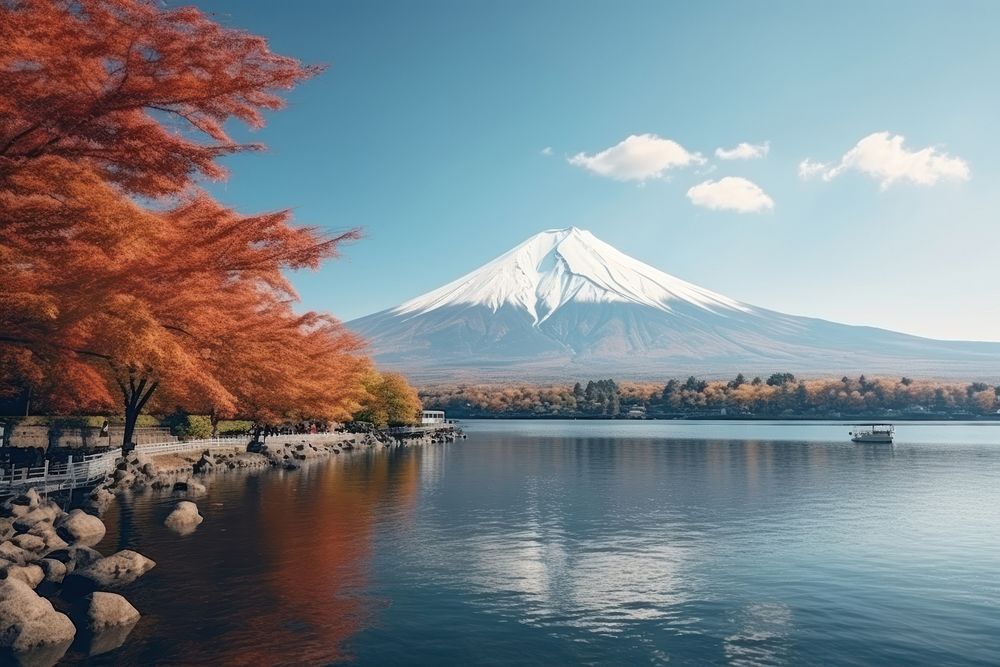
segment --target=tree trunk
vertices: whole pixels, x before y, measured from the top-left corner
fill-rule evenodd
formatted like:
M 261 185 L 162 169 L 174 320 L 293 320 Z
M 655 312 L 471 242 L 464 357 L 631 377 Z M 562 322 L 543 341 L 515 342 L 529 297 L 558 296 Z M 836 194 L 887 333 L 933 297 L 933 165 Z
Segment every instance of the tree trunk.
M 130 401 L 126 398 L 125 411 L 125 422 L 122 446 L 124 452 L 131 451 L 134 447 L 133 439 L 134 431 L 139 411 L 130 406 Z
M 134 436 L 137 420 L 146 404 L 158 386 L 157 380 L 149 384 L 148 378 L 144 378 L 137 383 L 131 377 L 127 387 L 124 382 L 118 381 L 123 394 L 125 423 L 122 445 L 124 452 L 128 452 L 135 448 Z
M 219 420 L 220 422 L 219 416 L 214 408 L 210 411 L 210 418 L 212 430 L 211 431 L 211 437 L 214 439 L 218 438 Z

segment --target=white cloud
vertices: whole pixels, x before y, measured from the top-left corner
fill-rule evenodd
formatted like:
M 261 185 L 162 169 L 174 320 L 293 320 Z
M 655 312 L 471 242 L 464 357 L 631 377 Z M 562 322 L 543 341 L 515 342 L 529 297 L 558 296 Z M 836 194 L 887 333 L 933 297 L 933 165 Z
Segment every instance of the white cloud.
M 747 142 L 742 142 L 733 148 L 727 149 L 720 147 L 716 149 L 715 155 L 722 160 L 746 160 L 762 158 L 767 156 L 770 146 L 770 142 L 766 141 L 761 144 L 751 144 Z
M 800 178 L 805 180 L 815 177 L 828 169 L 829 165 L 819 162 L 807 158 L 801 161 L 798 168 Z
M 940 152 L 934 147 L 928 147 L 918 150 L 908 150 L 904 145 L 903 135 L 892 135 L 888 132 L 878 132 L 866 136 L 844 155 L 836 167 L 806 159 L 799 164 L 800 178 L 811 178 L 818 175 L 828 182 L 848 170 L 856 170 L 880 181 L 880 187 L 884 190 L 897 181 L 908 181 L 920 185 L 930 186 L 942 179 L 965 181 L 972 175 L 966 160 Z
M 547 146 L 541 150 L 541 154 L 545 156 L 549 156 L 553 155 L 553 150 L 551 146 Z
M 773 209 L 774 201 L 759 186 L 745 178 L 728 176 L 722 178 L 717 181 L 707 180 L 692 187 L 687 192 L 687 196 L 695 205 L 715 210 L 731 210 L 744 213 Z
M 596 154 L 590 155 L 581 152 L 567 159 L 571 164 L 582 167 L 600 175 L 620 181 L 644 181 L 664 176 L 665 172 L 673 168 L 705 163 L 707 161 L 698 153 L 692 153 L 676 142 L 653 134 L 631 135 L 621 142 Z

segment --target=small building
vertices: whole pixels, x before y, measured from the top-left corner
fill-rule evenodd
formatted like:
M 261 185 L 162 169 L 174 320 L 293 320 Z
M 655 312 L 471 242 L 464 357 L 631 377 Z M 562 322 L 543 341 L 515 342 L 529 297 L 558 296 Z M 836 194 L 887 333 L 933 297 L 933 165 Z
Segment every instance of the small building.
M 445 415 L 444 411 L 427 410 L 423 410 L 421 414 L 421 424 L 427 425 L 428 424 L 434 424 L 445 423 Z

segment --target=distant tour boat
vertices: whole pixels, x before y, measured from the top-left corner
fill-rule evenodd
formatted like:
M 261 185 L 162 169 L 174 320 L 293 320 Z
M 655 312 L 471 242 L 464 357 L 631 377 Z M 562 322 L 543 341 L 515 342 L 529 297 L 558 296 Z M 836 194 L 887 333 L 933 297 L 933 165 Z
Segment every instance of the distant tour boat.
M 894 435 L 894 426 L 891 424 L 859 424 L 853 426 L 853 430 L 848 434 L 852 436 L 852 441 L 856 443 L 877 443 L 892 444 Z

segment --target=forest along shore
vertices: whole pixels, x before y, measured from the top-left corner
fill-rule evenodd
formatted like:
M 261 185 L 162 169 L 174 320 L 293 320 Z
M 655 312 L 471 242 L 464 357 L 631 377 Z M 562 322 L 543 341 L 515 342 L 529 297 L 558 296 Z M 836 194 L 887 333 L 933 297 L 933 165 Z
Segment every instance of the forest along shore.
M 465 437 L 461 430 L 449 424 L 430 429 L 394 430 L 278 438 L 237 446 L 158 454 L 133 450 L 87 496 L 84 507 L 67 511 L 51 498 L 43 497 L 33 488 L 2 503 L 0 514 L 0 664 L 48 667 L 59 661 L 70 648 L 90 657 L 120 648 L 142 615 L 120 592 L 155 566 L 156 562 L 127 548 L 106 556 L 94 549 L 107 532 L 100 515 L 119 495 L 153 489 L 176 495 L 179 500 L 164 524 L 179 535 L 191 534 L 203 520 L 193 499 L 208 491 L 201 480 L 209 473 L 276 467 L 293 470 L 307 462 L 355 451 L 448 442 Z

